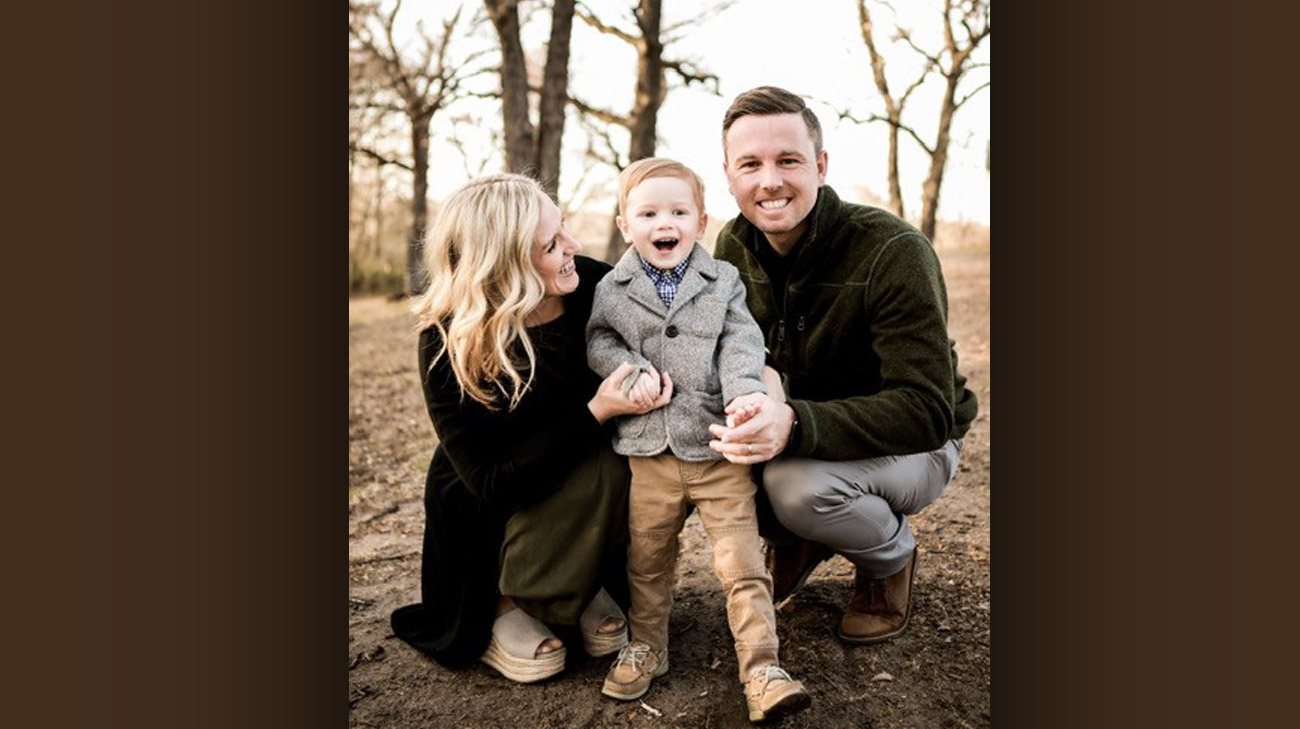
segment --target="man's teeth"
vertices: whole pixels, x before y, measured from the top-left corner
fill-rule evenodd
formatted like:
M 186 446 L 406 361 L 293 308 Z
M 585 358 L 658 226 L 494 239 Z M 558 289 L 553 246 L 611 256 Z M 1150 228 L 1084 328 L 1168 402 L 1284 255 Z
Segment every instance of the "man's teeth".
M 757 204 L 764 209 L 771 210 L 783 208 L 790 203 L 790 198 L 784 198 L 782 199 L 761 201 Z

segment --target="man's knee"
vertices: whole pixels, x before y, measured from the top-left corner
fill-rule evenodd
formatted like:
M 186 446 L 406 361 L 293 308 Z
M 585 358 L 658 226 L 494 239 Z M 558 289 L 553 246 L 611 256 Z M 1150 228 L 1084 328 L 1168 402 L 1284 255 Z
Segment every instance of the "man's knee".
M 827 507 L 843 500 L 829 482 L 828 475 L 818 462 L 805 459 L 786 459 L 768 464 L 764 472 L 763 487 L 774 513 L 785 527 L 804 538 L 812 538 L 817 522 L 823 518 Z

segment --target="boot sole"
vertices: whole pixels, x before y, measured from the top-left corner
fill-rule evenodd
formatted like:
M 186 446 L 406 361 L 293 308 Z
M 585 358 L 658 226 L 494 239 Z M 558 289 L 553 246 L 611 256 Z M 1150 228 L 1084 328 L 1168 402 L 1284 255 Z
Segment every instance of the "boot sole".
M 565 665 L 566 651 L 564 647 L 534 659 L 525 659 L 510 655 L 502 649 L 494 636 L 487 649 L 480 658 L 481 661 L 499 672 L 502 676 L 519 683 L 533 683 L 554 676 L 563 671 Z
M 776 704 L 765 711 L 757 709 L 750 709 L 749 720 L 754 723 L 770 721 L 797 713 L 808 708 L 812 702 L 812 697 L 800 684 L 799 689 L 788 694 L 779 699 Z
M 885 641 L 901 635 L 906 629 L 910 620 L 910 608 L 909 614 L 900 627 L 892 632 L 876 636 L 852 636 L 841 631 L 836 631 L 840 639 L 844 642 L 857 645 L 861 645 L 877 643 Z
M 669 669 L 669 664 L 667 658 L 651 675 L 651 681 L 648 681 L 645 686 L 638 691 L 626 692 L 619 691 L 618 688 L 612 688 L 608 681 L 602 686 L 602 694 L 612 698 L 625 701 L 638 699 L 645 695 L 648 691 L 654 679 L 661 677 L 667 673 Z

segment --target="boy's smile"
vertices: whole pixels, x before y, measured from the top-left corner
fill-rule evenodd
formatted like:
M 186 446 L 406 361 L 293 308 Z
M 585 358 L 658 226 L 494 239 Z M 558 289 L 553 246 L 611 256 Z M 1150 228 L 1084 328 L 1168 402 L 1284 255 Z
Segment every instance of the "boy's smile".
M 633 246 L 645 262 L 661 270 L 673 269 L 688 257 L 699 239 L 707 220 L 694 201 L 693 189 L 689 182 L 680 178 L 664 176 L 646 179 L 628 192 L 625 218 L 621 216 L 616 220 L 625 240 Z

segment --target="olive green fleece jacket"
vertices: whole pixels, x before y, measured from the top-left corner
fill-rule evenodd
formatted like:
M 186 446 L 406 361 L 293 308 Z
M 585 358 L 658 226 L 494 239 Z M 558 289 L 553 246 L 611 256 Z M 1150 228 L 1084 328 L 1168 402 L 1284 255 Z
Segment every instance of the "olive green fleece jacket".
M 783 309 L 779 311 L 771 282 L 756 256 L 757 245 L 769 245 L 764 234 L 742 215 L 727 223 L 718 235 L 714 256 L 736 266 L 746 287 L 748 308 L 764 332 L 771 364 L 784 376 L 789 401 L 800 422 L 784 454 L 826 460 L 845 460 L 931 451 L 966 433 L 978 409 L 977 399 L 958 372 L 955 344 L 947 335 L 947 294 L 939 262 L 930 242 L 910 224 L 885 210 L 842 202 L 830 186 L 822 186 L 789 271 Z

